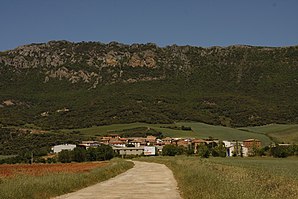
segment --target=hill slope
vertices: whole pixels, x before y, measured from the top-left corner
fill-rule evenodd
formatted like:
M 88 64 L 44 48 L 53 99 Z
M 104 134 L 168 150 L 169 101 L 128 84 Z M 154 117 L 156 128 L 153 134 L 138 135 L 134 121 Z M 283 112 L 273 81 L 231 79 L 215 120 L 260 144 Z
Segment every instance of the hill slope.
M 241 46 L 203 48 L 188 46 L 170 46 L 161 48 L 153 44 L 141 44 L 125 45 L 114 42 L 107 44 L 92 42 L 73 43 L 65 41 L 53 41 L 43 44 L 33 44 L 19 47 L 11 51 L 0 52 L 0 125 L 11 125 L 34 124 L 46 129 L 73 128 L 78 128 L 117 123 L 143 122 L 152 123 L 170 123 L 174 121 L 196 121 L 225 126 L 237 126 L 258 125 L 272 123 L 298 123 L 298 104 L 296 100 L 298 96 L 298 46 L 280 48 Z
M 88 136 L 104 136 L 113 133 L 120 134 L 120 136 L 122 132 L 136 132 L 139 130 L 145 129 L 145 131 L 152 130 L 156 132 L 161 132 L 164 137 L 170 136 L 168 137 L 193 138 L 203 138 L 203 139 L 211 137 L 215 139 L 224 140 L 237 140 L 242 141 L 246 139 L 255 138 L 261 140 L 263 146 L 269 145 L 273 141 L 264 134 L 257 132 L 250 132 L 228 127 L 210 125 L 202 123 L 194 122 L 180 122 L 173 124 L 153 124 L 139 123 L 121 124 L 117 124 L 102 126 L 94 126 L 89 128 L 75 129 L 75 131 L 79 132 L 83 135 Z M 182 127 L 180 126 L 191 127 L 191 130 L 185 130 L 174 128 L 177 127 Z M 63 132 L 69 133 L 72 130 L 64 130 Z
M 251 127 L 242 128 L 239 130 L 245 130 L 250 132 L 261 133 L 262 133 L 268 136 L 276 142 L 280 143 L 284 142 L 285 143 L 297 144 L 298 142 L 298 125 L 294 125 L 276 124 L 270 124 L 268 125 L 263 126 Z

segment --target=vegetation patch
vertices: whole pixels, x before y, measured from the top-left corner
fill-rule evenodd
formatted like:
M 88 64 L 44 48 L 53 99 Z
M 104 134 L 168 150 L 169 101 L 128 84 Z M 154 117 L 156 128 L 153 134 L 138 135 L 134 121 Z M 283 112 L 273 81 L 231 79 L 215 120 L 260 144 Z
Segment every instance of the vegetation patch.
M 87 163 L 67 163 L 61 164 L 63 163 L 51 164 L 1 164 L 0 167 L 0 178 L 3 177 L 15 177 L 19 175 L 27 175 L 38 176 L 47 175 L 53 173 L 77 173 L 88 172 L 93 169 L 105 166 L 107 166 L 108 162 L 89 162 Z
M 290 124 L 269 124 L 271 125 L 258 126 L 254 127 L 250 127 L 240 128 L 240 130 L 244 130 L 255 133 L 259 133 L 264 134 L 271 138 L 273 140 L 278 143 L 285 143 L 298 144 L 298 125 L 296 124 L 288 125 Z
M 163 136 L 161 132 L 159 132 L 156 130 L 149 127 L 138 127 L 134 128 L 120 130 L 116 130 L 108 132 L 107 135 L 115 133 L 122 137 L 146 137 L 150 135 L 155 136 L 159 138 L 162 138 Z
M 91 170 L 89 172 L 69 173 L 66 172 L 60 173 L 47 174 L 38 176 L 34 176 L 26 174 L 18 175 L 11 179 L 9 178 L 0 178 L 0 198 L 7 199 L 32 199 L 49 198 L 64 194 L 75 191 L 84 187 L 106 180 L 115 176 L 133 167 L 133 163 L 119 159 L 113 159 L 107 164 Z M 84 167 L 85 163 L 81 163 L 82 167 Z
M 255 138 L 261 140 L 262 145 L 268 145 L 273 142 L 269 137 L 264 134 L 259 133 L 255 132 L 250 132 L 234 128 L 214 125 L 211 125 L 198 122 L 179 122 L 174 124 L 168 125 L 170 124 L 155 124 L 139 123 L 119 124 L 100 126 L 95 126 L 87 128 L 78 129 L 70 130 L 63 130 L 64 132 L 79 131 L 82 135 L 91 136 L 103 136 L 112 132 L 123 132 L 127 129 L 149 129 L 153 130 L 157 132 L 161 132 L 164 137 L 172 137 L 191 138 L 189 137 L 198 138 L 207 138 L 211 137 L 222 140 L 239 140 L 239 141 L 251 138 Z M 182 127 L 182 126 L 191 128 L 191 130 L 184 130 L 174 127 Z
M 183 198 L 187 199 L 206 198 L 241 198 L 245 199 L 258 198 L 266 199 L 267 198 L 288 198 L 290 199 L 298 197 L 298 183 L 297 174 L 298 162 L 297 158 L 286 159 L 258 158 L 216 158 L 202 159 L 195 157 L 175 156 L 177 157 L 161 157 L 141 158 L 140 160 L 145 161 L 161 163 L 169 167 L 172 171 L 178 183 L 179 189 Z
M 62 41 L 55 41 L 40 45 L 33 44 L 0 54 L 0 124 L 7 126 L 13 125 L 18 126 L 30 123 L 48 130 L 83 128 L 99 125 L 140 122 L 172 124 L 176 121 L 193 121 L 230 127 L 254 126 L 275 123 L 297 123 L 297 102 L 298 46 L 278 48 L 245 46 L 216 47 L 206 48 L 190 46 L 178 46 L 174 45 L 161 48 L 155 45 L 148 44 L 126 45 L 117 43 L 103 44 L 92 42 L 87 42 L 74 43 Z

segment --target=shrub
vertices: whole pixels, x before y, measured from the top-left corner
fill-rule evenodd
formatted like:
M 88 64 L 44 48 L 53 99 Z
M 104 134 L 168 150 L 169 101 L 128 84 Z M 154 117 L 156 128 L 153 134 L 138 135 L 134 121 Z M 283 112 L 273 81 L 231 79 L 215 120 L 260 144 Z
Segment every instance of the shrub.
M 83 148 L 77 147 L 73 150 L 72 154 L 73 152 L 73 156 L 72 160 L 78 162 L 82 162 L 86 161 L 87 157 L 87 153 L 85 149 Z
M 284 158 L 289 156 L 289 151 L 288 153 L 287 147 L 282 147 L 277 145 L 276 147 L 271 148 L 271 155 L 274 157 L 280 158 Z
M 70 163 L 72 159 L 72 151 L 66 150 L 62 150 L 62 151 L 58 153 L 58 158 L 59 162 L 64 163 Z
M 173 156 L 177 155 L 178 152 L 177 147 L 178 146 L 172 145 L 165 145 L 162 150 L 162 155 L 165 156 Z
M 198 145 L 197 148 L 197 153 L 200 157 L 204 158 L 208 158 L 210 156 L 210 152 L 208 148 L 205 144 L 200 144 L 202 145 Z
M 211 153 L 213 157 L 226 157 L 226 149 L 223 144 L 220 143 L 219 145 L 213 148 L 212 149 Z

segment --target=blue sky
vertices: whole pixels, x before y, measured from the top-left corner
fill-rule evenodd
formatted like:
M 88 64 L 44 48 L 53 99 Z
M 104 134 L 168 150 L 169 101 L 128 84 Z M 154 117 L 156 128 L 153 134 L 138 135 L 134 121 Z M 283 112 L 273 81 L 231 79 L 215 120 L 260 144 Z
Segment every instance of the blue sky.
M 191 45 L 207 47 L 212 46 L 226 46 L 236 44 L 242 44 L 262 46 L 283 46 L 298 45 L 298 0 L 292 0 L 105 0 L 9 0 L 0 0 L 0 15 L 1 19 L 0 30 L 0 51 L 10 49 L 26 44 L 45 42 L 52 40 L 87 41 L 98 41 L 106 43 L 113 41 L 129 44 L 134 43 L 145 43 L 152 42 L 162 46 L 175 44 L 182 45 Z

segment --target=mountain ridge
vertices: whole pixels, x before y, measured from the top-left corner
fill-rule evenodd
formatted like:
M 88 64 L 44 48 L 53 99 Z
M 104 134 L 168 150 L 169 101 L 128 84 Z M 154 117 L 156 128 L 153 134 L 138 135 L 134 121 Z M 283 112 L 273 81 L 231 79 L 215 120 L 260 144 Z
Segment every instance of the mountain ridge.
M 159 47 L 154 43 L 128 45 L 115 42 L 105 44 L 98 42 L 84 42 L 76 43 L 65 41 L 51 41 L 47 43 L 24 45 L 8 51 L 0 52 L 0 114 L 0 125 L 33 123 L 45 128 L 70 128 L 126 122 L 145 122 L 154 123 L 190 120 L 231 126 L 257 125 L 271 123 L 298 123 L 296 98 L 298 97 L 298 46 L 282 47 L 258 47 L 245 45 L 224 47 L 214 47 L 206 48 L 191 46 L 173 46 Z M 88 119 L 80 124 L 75 124 L 82 113 L 86 113 Z M 15 105 L 6 106 L 7 99 L 12 101 Z M 55 110 L 70 109 L 66 112 L 55 112 Z

